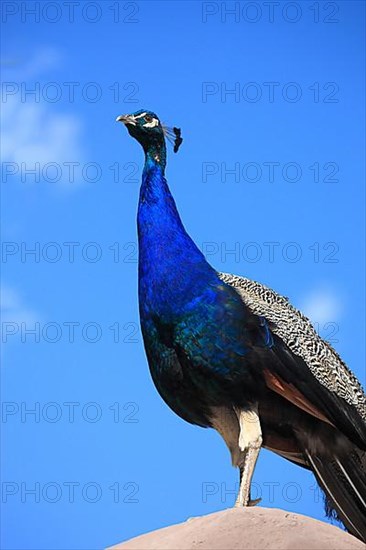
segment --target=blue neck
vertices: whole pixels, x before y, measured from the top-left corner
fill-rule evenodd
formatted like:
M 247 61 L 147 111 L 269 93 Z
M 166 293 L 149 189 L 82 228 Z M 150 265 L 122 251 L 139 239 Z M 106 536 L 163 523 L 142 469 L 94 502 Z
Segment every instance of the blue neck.
M 164 165 L 157 161 L 152 154 L 146 153 L 145 165 L 143 172 L 138 211 L 139 265 L 139 274 L 140 292 L 143 292 L 144 300 L 148 308 L 149 296 L 151 297 L 151 308 L 164 307 L 168 308 L 175 304 L 176 310 L 179 306 L 178 301 L 184 297 L 185 301 L 193 291 L 199 291 L 199 287 L 203 284 L 207 284 L 207 278 L 217 278 L 216 273 L 206 261 L 203 255 L 189 236 L 184 228 L 164 175 Z M 156 296 L 160 296 L 158 305 L 156 301 Z

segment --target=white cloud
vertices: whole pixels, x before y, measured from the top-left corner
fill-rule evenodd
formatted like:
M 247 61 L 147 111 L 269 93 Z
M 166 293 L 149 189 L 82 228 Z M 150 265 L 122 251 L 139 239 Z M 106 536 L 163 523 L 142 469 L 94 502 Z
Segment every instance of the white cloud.
M 23 80 L 33 78 L 43 73 L 47 70 L 55 68 L 59 66 L 62 59 L 60 52 L 53 48 L 48 48 L 46 47 L 41 50 L 36 51 L 32 58 L 27 63 L 26 67 L 22 68 L 22 76 Z
M 81 141 L 82 125 L 80 118 L 74 113 L 68 114 L 61 112 L 56 103 L 48 103 L 41 99 L 37 104 L 31 96 L 26 102 L 22 101 L 20 92 L 13 95 L 8 95 L 2 105 L 2 123 L 1 127 L 2 161 L 6 162 L 25 163 L 27 169 L 34 167 L 35 162 L 39 162 L 41 167 L 50 162 L 61 164 L 65 162 L 83 162 L 84 155 Z M 10 72 L 8 81 L 15 82 L 24 82 L 25 74 L 30 88 L 40 73 L 54 67 L 60 58 L 55 51 L 46 50 L 36 54 L 22 70 L 21 78 L 17 69 Z M 68 170 L 63 170 L 65 177 L 68 176 Z M 62 177 L 59 182 L 66 181 Z
M 81 124 L 77 117 L 50 111 L 43 103 L 33 104 L 22 103 L 14 97 L 3 106 L 3 120 L 1 133 L 2 151 L 2 160 L 19 164 L 24 162 L 27 168 L 32 168 L 37 161 L 42 166 L 49 162 L 55 162 L 61 164 L 68 161 L 80 161 L 82 154 L 80 143 L 80 136 Z
M 343 302 L 340 297 L 333 292 L 328 289 L 315 289 L 306 296 L 303 299 L 300 309 L 312 322 L 316 322 L 322 324 L 329 322 L 334 322 L 338 321 L 341 315 L 343 307 Z
M 26 305 L 24 300 L 19 292 L 12 287 L 3 285 L 0 290 L 1 318 L 3 322 L 8 322 L 32 324 L 40 320 L 38 314 L 27 306 Z
M 34 330 L 36 327 L 36 323 L 40 323 L 40 317 L 38 313 L 28 307 L 20 293 L 12 287 L 4 285 L 0 290 L 1 318 L 1 327 L 2 355 L 5 351 L 5 344 L 18 343 L 21 341 L 21 335 L 24 330 Z

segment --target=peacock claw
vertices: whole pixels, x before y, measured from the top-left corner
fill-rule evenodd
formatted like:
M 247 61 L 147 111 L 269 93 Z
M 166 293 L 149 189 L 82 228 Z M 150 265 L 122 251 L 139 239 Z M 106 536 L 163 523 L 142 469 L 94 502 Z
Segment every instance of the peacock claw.
M 249 499 L 247 506 L 255 506 L 263 499 L 259 498 L 256 498 L 258 499 L 250 500 Z

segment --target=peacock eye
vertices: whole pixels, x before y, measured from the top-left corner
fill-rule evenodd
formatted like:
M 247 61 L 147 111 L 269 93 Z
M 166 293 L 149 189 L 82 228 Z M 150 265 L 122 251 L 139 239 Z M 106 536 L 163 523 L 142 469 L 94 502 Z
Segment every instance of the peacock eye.
M 153 118 L 151 116 L 147 115 L 145 117 L 145 121 L 149 123 L 150 122 L 152 122 Z

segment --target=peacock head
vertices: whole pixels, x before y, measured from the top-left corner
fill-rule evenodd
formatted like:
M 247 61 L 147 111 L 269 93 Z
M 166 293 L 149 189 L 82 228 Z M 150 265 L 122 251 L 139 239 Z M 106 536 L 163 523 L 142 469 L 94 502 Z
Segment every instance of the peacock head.
M 174 152 L 177 152 L 182 141 L 180 129 L 174 127 L 171 129 L 162 124 L 156 114 L 150 111 L 141 110 L 132 114 L 126 115 L 119 115 L 115 121 L 124 123 L 130 135 L 136 139 L 142 146 L 145 151 L 148 151 L 153 148 L 165 147 L 165 137 L 174 144 Z

